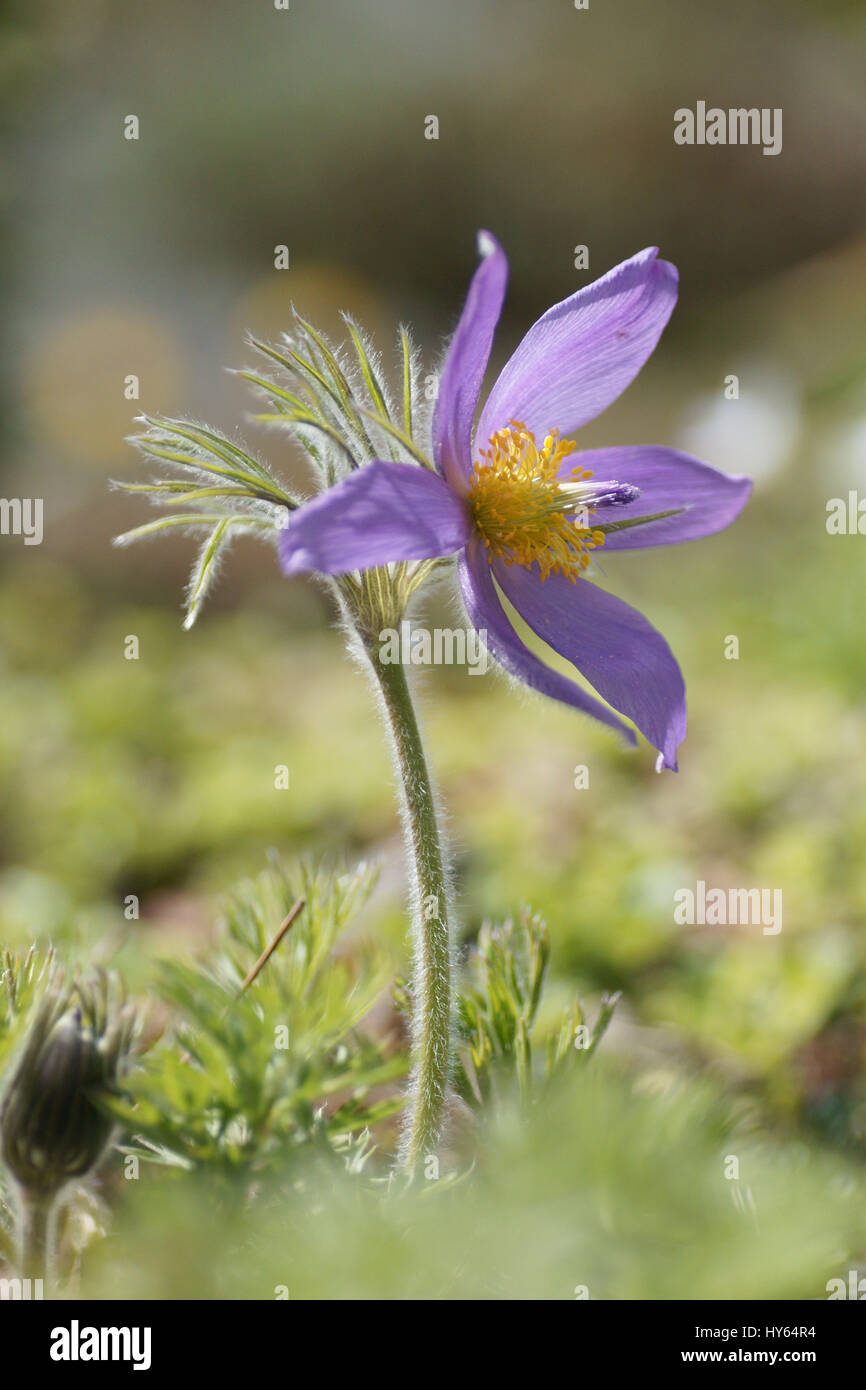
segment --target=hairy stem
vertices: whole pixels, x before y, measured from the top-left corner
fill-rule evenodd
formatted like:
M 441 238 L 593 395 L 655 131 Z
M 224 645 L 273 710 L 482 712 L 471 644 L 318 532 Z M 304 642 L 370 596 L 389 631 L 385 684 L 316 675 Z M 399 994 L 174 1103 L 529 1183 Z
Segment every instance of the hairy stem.
M 452 974 L 448 885 L 434 793 L 404 667 L 399 663 L 383 664 L 372 642 L 364 644 L 381 692 L 400 778 L 402 812 L 413 883 L 413 1040 L 414 1050 L 409 1119 L 404 1139 L 403 1166 L 410 1177 L 415 1175 L 428 1157 L 435 1155 L 440 1138 L 449 1074 L 451 1044 Z
M 18 1257 L 22 1278 L 47 1280 L 51 1278 L 53 1269 L 53 1213 L 55 1194 L 21 1189 L 20 1194 L 18 1220 Z

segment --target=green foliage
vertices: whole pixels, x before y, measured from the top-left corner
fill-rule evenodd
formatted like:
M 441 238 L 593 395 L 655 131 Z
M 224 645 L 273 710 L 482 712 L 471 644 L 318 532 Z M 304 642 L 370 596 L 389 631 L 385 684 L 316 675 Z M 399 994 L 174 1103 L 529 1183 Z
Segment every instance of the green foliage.
M 457 1008 L 459 1038 L 457 1088 L 466 1102 L 477 1107 L 502 1099 L 515 1081 L 523 1101 L 535 1101 L 540 1087 L 591 1057 L 610 1022 L 618 997 L 604 997 L 595 1027 L 590 1031 L 578 1000 L 542 1029 L 535 1029 L 550 959 L 550 937 L 545 923 L 526 909 L 516 923 L 510 919 L 501 925 L 483 924 L 469 962 L 469 987 L 459 993 Z M 541 1066 L 534 1058 L 534 1051 L 542 1054 Z
M 468 1107 L 442 1157 L 442 1172 L 407 1189 L 390 1175 L 406 1056 L 405 1035 L 383 1007 L 394 962 L 364 938 L 361 918 L 375 875 L 363 866 L 346 874 L 302 866 L 289 872 L 275 860 L 257 879 L 243 882 L 228 902 L 216 938 L 193 963 L 165 961 L 158 986 L 167 1026 L 128 1081 L 129 1097 L 112 1106 L 125 1131 L 122 1152 L 142 1159 L 142 1182 L 106 1183 L 112 1211 L 81 1186 L 70 1191 L 64 1221 L 64 1269 L 80 1265 L 84 1297 L 155 1298 L 487 1298 L 590 1299 L 821 1299 L 827 1281 L 855 1263 L 866 1239 L 862 1170 L 814 1144 L 767 1139 L 756 1100 L 737 1104 L 715 1084 L 687 1082 L 674 1059 L 655 1066 L 613 1063 L 597 1048 L 616 1000 L 604 999 L 592 1031 L 574 1000 L 561 1008 L 548 929 L 532 913 L 482 928 L 466 962 L 458 1003 L 458 1090 Z M 6 1064 L 55 972 L 53 951 L 5 957 L 0 994 L 0 1057 Z M 305 904 L 266 960 L 261 961 L 300 899 Z
M 245 883 L 227 905 L 217 944 L 197 963 L 165 962 L 158 994 L 173 1016 L 167 1033 L 146 1059 L 144 1071 L 132 1080 L 133 1100 L 115 1111 L 137 1138 L 131 1151 L 158 1162 L 251 1178 L 285 1166 L 299 1148 L 312 1144 L 355 1161 L 369 1154 L 366 1132 L 401 1108 L 395 1085 L 407 1066 L 402 1052 L 367 1031 L 367 1017 L 389 979 L 389 962 L 380 950 L 354 934 L 354 924 L 373 885 L 374 875 L 366 866 L 338 875 L 303 867 L 289 875 L 276 861 L 256 881 Z M 282 940 L 250 979 L 278 930 L 300 899 L 304 904 Z
M 454 1185 L 443 1175 L 410 1190 L 377 1188 L 321 1166 L 298 1163 L 291 1188 L 262 1188 L 248 1205 L 221 1203 L 219 1221 L 213 1219 L 214 1192 L 206 1173 L 182 1176 L 171 1186 L 132 1184 L 114 1232 L 88 1263 L 84 1292 L 91 1297 L 358 1299 L 572 1299 L 581 1285 L 596 1299 L 820 1299 L 866 1237 L 862 1174 L 815 1149 L 758 1142 L 745 1115 L 737 1121 L 718 1092 L 660 1073 L 639 1083 L 606 1064 L 602 1052 L 593 1064 L 549 1087 L 529 1116 L 507 1099 L 475 1133 L 481 1159 L 468 1179 Z M 730 1155 L 738 1158 L 740 1175 L 730 1178 Z
M 57 969 L 56 951 L 51 947 L 34 945 L 24 953 L 12 951 L 8 946 L 4 947 L 0 959 L 0 1076 L 5 1071 L 16 1048 L 21 1042 L 27 1021 L 35 1007 L 41 1002 L 45 991 L 55 977 Z
M 119 490 L 147 495 L 155 505 L 181 509 L 139 526 L 115 538 L 115 545 L 121 546 L 174 529 L 205 537 L 191 575 L 186 595 L 186 628 L 191 627 L 216 576 L 220 557 L 235 534 L 252 534 L 272 540 L 297 502 L 263 464 L 219 432 L 191 422 L 143 416 L 142 421 L 148 428 L 133 440 L 145 457 L 162 466 L 181 470 L 182 476 L 136 484 L 114 483 Z
M 271 373 L 266 376 L 250 370 L 239 373 L 268 401 L 269 410 L 255 417 L 263 423 L 288 427 L 307 451 L 325 487 L 332 485 L 337 477 L 373 458 L 409 456 L 425 467 L 433 468 L 425 448 L 429 413 L 417 388 L 417 358 L 407 331 L 400 332 L 401 405 L 399 410 L 392 401 L 373 347 L 348 315 L 342 316 L 352 344 L 351 351 L 333 346 L 312 325 L 296 314 L 294 333 L 284 335 L 279 349 L 252 337 L 249 344 L 267 360 Z
M 53 948 L 33 945 L 25 952 L 13 952 L 7 945 L 0 956 L 0 1103 L 13 1061 L 23 1042 L 28 1021 L 32 1019 L 57 973 L 56 955 Z M 11 1181 L 0 1161 L 0 1255 L 9 1258 L 12 1248 Z

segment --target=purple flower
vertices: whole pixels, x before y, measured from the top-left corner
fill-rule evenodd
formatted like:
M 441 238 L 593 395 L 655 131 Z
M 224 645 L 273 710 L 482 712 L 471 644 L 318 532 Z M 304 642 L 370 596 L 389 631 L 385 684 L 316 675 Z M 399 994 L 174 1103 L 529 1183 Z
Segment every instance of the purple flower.
M 281 561 L 287 575 L 310 570 L 331 574 L 459 553 L 459 582 L 471 623 L 486 634 L 489 652 L 506 670 L 526 684 L 593 716 L 637 740 L 614 711 L 629 718 L 661 753 L 660 765 L 676 770 L 676 751 L 686 732 L 685 690 L 681 672 L 666 642 L 641 614 L 584 577 L 593 552 L 640 548 L 697 539 L 726 527 L 739 514 L 752 488 L 748 478 L 727 476 L 676 451 L 654 445 L 577 451 L 572 435 L 616 399 L 649 358 L 675 305 L 678 273 L 650 247 L 547 311 L 529 330 L 497 379 L 481 410 L 473 441 L 473 423 L 507 281 L 507 259 L 492 235 L 480 234 L 482 256 L 443 366 L 432 429 L 435 469 L 375 459 L 293 513 L 281 542 Z M 576 667 L 602 699 L 548 666 L 521 641 L 501 603 L 500 592 L 540 638 Z

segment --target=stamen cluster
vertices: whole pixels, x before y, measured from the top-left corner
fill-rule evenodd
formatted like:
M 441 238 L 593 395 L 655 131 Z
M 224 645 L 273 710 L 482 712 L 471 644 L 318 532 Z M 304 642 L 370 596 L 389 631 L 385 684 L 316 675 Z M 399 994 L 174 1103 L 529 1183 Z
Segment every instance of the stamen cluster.
M 470 490 L 470 502 L 477 529 L 490 555 L 527 568 L 538 563 L 542 583 L 552 573 L 560 574 L 574 583 L 590 563 L 590 552 L 604 544 L 605 533 L 586 524 L 595 510 L 587 499 L 592 490 L 577 486 L 592 478 L 592 471 L 578 467 L 562 474 L 562 464 L 576 449 L 574 441 L 561 438 L 558 429 L 548 434 L 539 449 L 534 434 L 521 422 L 512 420 L 507 427 L 495 432 L 474 467 Z

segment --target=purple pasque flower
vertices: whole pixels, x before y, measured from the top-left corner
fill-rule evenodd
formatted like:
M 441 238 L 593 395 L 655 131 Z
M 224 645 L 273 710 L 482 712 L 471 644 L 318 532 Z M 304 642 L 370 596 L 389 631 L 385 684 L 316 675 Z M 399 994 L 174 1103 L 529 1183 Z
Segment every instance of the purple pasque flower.
M 493 659 L 525 684 L 591 715 L 637 741 L 618 713 L 632 721 L 660 753 L 659 765 L 676 770 L 676 752 L 687 728 L 683 677 L 667 643 L 641 614 L 585 577 L 593 553 L 678 543 L 712 534 L 735 520 L 751 492 L 750 479 L 725 475 L 677 451 L 655 446 L 603 448 L 577 452 L 572 435 L 614 401 L 648 360 L 676 304 L 677 269 L 646 249 L 547 311 L 530 329 L 499 375 L 483 406 L 473 438 L 473 423 L 506 287 L 508 261 L 493 236 L 480 234 L 481 259 L 443 365 L 432 428 L 435 469 L 375 459 L 293 513 L 279 547 L 285 573 L 315 571 L 332 574 L 459 553 L 459 580 L 469 619 L 484 634 Z M 577 668 L 601 699 L 546 664 L 523 643 L 506 614 L 500 592 L 540 638 Z

